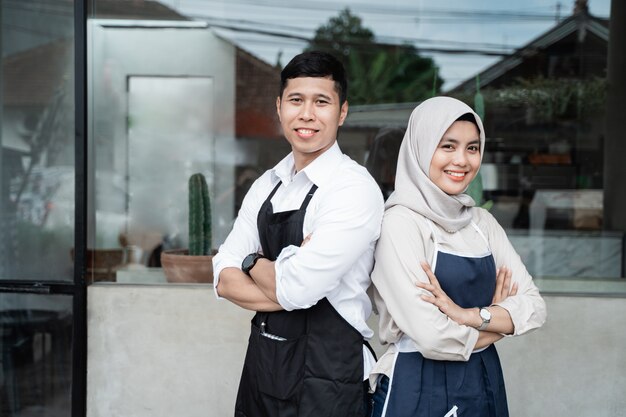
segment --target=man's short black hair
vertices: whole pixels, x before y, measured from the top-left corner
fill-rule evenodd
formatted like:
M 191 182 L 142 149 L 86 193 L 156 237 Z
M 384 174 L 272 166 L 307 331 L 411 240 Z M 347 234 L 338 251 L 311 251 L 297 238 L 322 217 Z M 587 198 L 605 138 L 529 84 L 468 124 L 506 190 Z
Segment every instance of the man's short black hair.
M 347 88 L 348 88 L 345 70 L 341 62 L 332 55 L 328 53 L 319 51 L 308 51 L 295 56 L 284 68 L 281 72 L 281 80 L 279 97 L 281 97 L 287 84 L 288 80 L 301 77 L 320 77 L 332 79 L 335 83 L 335 88 L 340 100 L 340 106 L 347 100 Z

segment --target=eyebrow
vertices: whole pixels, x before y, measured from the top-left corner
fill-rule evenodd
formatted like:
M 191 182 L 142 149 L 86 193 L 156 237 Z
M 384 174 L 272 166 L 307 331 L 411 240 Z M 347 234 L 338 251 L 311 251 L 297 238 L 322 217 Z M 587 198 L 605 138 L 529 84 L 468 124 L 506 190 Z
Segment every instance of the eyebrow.
M 451 142 L 455 144 L 459 144 L 460 142 L 460 141 L 454 138 L 448 137 L 444 137 L 440 142 L 440 143 L 447 142 Z M 477 144 L 481 143 L 480 142 L 480 139 L 476 139 L 469 142 L 468 145 Z
M 332 101 L 332 97 L 329 96 L 325 94 L 320 93 L 313 96 L 316 98 L 322 98 L 328 101 Z M 305 94 L 298 92 L 293 92 L 289 94 L 285 97 L 288 98 L 295 97 L 304 96 Z

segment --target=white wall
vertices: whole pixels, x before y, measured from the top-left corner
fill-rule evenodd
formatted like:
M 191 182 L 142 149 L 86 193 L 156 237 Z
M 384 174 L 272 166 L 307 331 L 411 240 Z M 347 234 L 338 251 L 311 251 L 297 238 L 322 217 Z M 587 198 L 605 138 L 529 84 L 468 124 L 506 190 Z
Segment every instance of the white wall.
M 188 152 L 186 147 L 194 145 L 183 134 L 171 137 L 171 158 L 160 158 L 154 161 L 166 177 L 176 178 L 175 174 L 167 174 L 184 162 L 190 174 L 199 171 L 206 174 L 213 205 L 213 235 L 215 243 L 222 242 L 232 227 L 234 204 L 234 162 L 238 152 L 235 140 L 236 47 L 213 33 L 209 28 L 197 27 L 196 22 L 160 22 L 174 27 L 163 27 L 154 22 L 136 21 L 134 27 L 127 27 L 116 21 L 90 19 L 88 56 L 89 96 L 93 99 L 89 106 L 90 174 L 109 179 L 118 188 L 116 181 L 130 174 L 127 166 L 141 163 L 136 160 L 129 160 L 129 126 L 134 126 L 128 111 L 128 77 L 196 77 L 212 79 L 212 103 L 205 103 L 212 111 L 206 113 L 206 125 L 180 127 L 181 132 L 199 130 L 204 134 L 194 152 Z M 132 216 L 128 213 L 115 213 L 121 216 L 108 216 L 120 221 L 114 224 L 107 223 L 105 213 L 98 213 L 89 222 L 89 235 L 96 238 L 90 247 L 118 247 L 118 234 L 126 227 L 169 235 L 172 231 L 157 230 L 150 224 L 141 224 L 144 218 L 152 213 L 147 212 L 142 216 Z M 90 189 L 95 193 L 105 193 L 100 184 L 90 177 Z M 99 209 L 95 196 L 90 195 L 90 214 Z M 180 211 L 186 219 L 186 205 L 171 204 L 173 211 Z M 176 223 L 158 210 L 159 219 L 169 225 Z M 116 196 L 106 194 L 101 200 L 108 201 Z M 186 229 L 179 234 L 186 240 Z M 181 185 L 186 189 L 187 175 Z M 129 199 L 138 197 L 130 194 Z M 204 135 L 212 136 L 205 140 Z M 180 106 L 175 103 L 163 103 Z
M 88 286 L 88 417 L 130 416 L 135 417 L 185 416 L 222 417 L 231 415 L 248 336 L 250 314 L 225 301 L 215 301 L 211 286 L 177 285 L 153 285 L 139 286 L 102 283 Z M 523 337 L 504 340 L 498 343 L 505 374 L 511 417 L 549 417 L 560 416 L 597 417 L 626 415 L 626 348 L 626 334 L 624 323 L 626 315 L 626 298 L 562 297 L 547 296 L 548 322 L 542 329 Z

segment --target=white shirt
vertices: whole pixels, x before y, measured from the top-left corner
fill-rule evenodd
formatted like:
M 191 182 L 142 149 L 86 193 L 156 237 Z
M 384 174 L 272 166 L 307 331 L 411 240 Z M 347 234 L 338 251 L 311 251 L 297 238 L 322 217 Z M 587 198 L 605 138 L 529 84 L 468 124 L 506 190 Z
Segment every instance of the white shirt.
M 303 227 L 303 237 L 311 235 L 311 240 L 304 246 L 289 246 L 283 249 L 275 262 L 276 282 L 276 293 L 279 304 L 287 311 L 309 308 L 325 297 L 340 315 L 367 339 L 372 338 L 373 332 L 365 323 L 371 312 L 372 306 L 366 291 L 369 286 L 375 245 L 379 236 L 384 208 L 382 194 L 377 185 L 366 169 L 343 154 L 336 143 L 297 174 L 292 153 L 287 156 L 272 169 L 264 173 L 252 186 L 246 195 L 232 231 L 213 258 L 214 274 L 214 288 L 219 299 L 219 275 L 223 269 L 229 267 L 240 268 L 243 258 L 250 253 L 262 251 L 257 228 L 257 216 L 261 206 L 275 186 L 282 180 L 281 185 L 271 200 L 275 213 L 299 209 L 313 183 L 318 186 L 306 210 Z M 366 367 L 371 355 L 367 355 Z
M 507 266 L 512 272 L 512 283 L 518 283 L 518 293 L 496 304 L 508 311 L 514 326 L 513 336 L 521 335 L 542 326 L 546 319 L 546 305 L 531 277 L 509 240 L 504 230 L 489 212 L 481 208 L 471 208 L 472 219 L 486 239 L 472 226 L 468 225 L 454 233 L 449 233 L 423 216 L 403 206 L 394 206 L 385 213 L 381 235 L 376 251 L 376 265 L 371 275 L 374 285 L 373 295 L 379 315 L 379 335 L 381 343 L 390 345 L 385 354 L 380 358 L 373 371 L 372 384 L 377 374 L 391 375 L 397 350 L 396 343 L 406 335 L 413 341 L 416 348 L 424 357 L 436 360 L 467 361 L 474 349 L 480 332 L 474 328 L 458 324 L 450 319 L 435 306 L 419 298 L 426 292 L 415 285 L 417 281 L 428 282 L 428 278 L 420 265 L 420 261 L 432 262 L 435 251 L 440 250 L 450 253 L 458 253 L 464 256 L 482 256 L 491 250 L 497 268 Z M 437 233 L 437 248 L 433 231 Z

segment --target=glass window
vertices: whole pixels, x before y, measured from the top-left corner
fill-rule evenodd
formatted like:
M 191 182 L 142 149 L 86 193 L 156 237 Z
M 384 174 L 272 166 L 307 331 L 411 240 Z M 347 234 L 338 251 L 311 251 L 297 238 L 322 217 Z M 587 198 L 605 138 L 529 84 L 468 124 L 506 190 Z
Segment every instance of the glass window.
M 15 417 L 39 415 L 45 410 L 45 415 L 70 416 L 70 394 L 72 371 L 71 357 L 72 345 L 72 298 L 67 296 L 0 294 L 0 399 L 0 416 Z
M 36 1 L 32 0 L 14 1 L 0 1 L 0 53 L 2 62 L 0 72 L 0 416 L 22 417 L 36 415 L 70 416 L 72 412 L 73 365 L 80 369 L 80 363 L 73 363 L 74 333 L 73 295 L 44 295 L 73 288 L 74 270 L 72 261 L 75 232 L 74 212 L 75 150 L 74 2 L 64 0 Z
M 22 2 L 8 1 L 1 3 L 2 29 L 0 49 L 2 58 L 0 97 L 0 228 L 2 239 L 0 246 L 0 279 L 19 280 L 73 280 L 72 253 L 74 234 L 74 81 L 73 3 L 69 2 L 52 2 L 50 7 L 40 2 Z
M 422 100 L 437 94 L 451 95 L 465 101 L 484 116 L 487 146 L 476 199 L 500 221 L 529 269 L 546 291 L 624 293 L 623 201 L 607 198 L 606 173 L 615 169 L 605 158 L 605 141 L 612 122 L 607 117 L 609 55 L 609 0 L 579 1 L 569 10 L 543 2 L 492 2 L 493 10 L 455 10 L 404 1 L 381 5 L 371 2 L 285 4 L 281 2 L 215 1 L 210 4 L 181 0 L 163 1 L 161 5 L 134 2 L 122 10 L 103 0 L 94 0 L 90 22 L 91 153 L 95 191 L 92 197 L 92 248 L 117 253 L 107 279 L 122 282 L 166 282 L 159 259 L 163 250 L 188 247 L 186 179 L 196 172 L 205 174 L 211 200 L 212 250 L 218 247 L 230 230 L 244 196 L 252 182 L 289 152 L 275 114 L 280 68 L 304 49 L 327 49 L 341 59 L 348 70 L 350 113 L 337 138 L 343 151 L 370 170 L 386 197 L 393 189 L 397 152 L 411 111 Z

